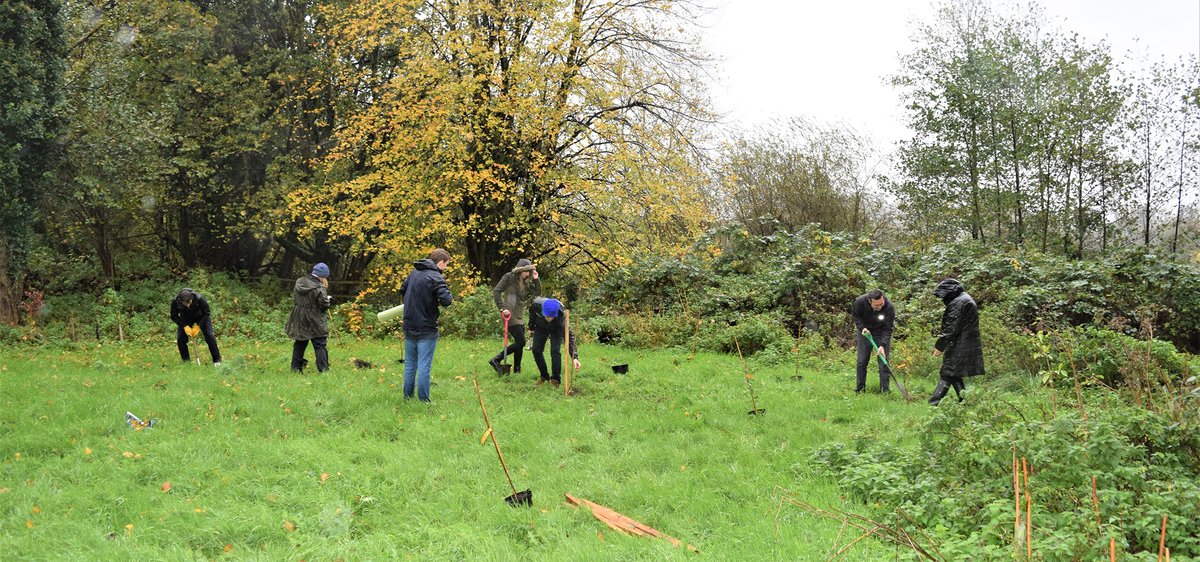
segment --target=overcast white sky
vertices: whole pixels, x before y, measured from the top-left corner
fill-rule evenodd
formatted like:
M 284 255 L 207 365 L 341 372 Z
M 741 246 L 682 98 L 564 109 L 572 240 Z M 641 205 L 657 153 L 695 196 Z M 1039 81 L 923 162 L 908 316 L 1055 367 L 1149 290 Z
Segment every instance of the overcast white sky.
M 711 92 L 717 108 L 731 125 L 751 127 L 776 118 L 807 116 L 822 122 L 845 122 L 877 140 L 880 148 L 889 153 L 894 143 L 907 135 L 897 89 L 885 84 L 885 77 L 898 71 L 898 55 L 911 49 L 910 21 L 928 21 L 934 12 L 930 0 L 714 0 L 716 7 L 704 36 L 706 48 L 720 60 Z M 1092 41 L 1107 39 L 1117 60 L 1130 50 L 1172 60 L 1184 55 L 1200 56 L 1200 0 L 1041 0 L 1047 20 Z

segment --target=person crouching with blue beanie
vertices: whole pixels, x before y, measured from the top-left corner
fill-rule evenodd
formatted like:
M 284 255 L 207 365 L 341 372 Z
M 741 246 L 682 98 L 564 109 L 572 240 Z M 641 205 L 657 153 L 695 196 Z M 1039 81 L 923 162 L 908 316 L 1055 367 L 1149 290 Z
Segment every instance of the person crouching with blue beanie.
M 536 298 L 529 310 L 529 320 L 532 333 L 532 352 L 541 377 L 535 383 L 539 385 L 548 381 L 555 386 L 560 386 L 562 370 L 562 347 L 565 324 L 560 300 L 546 298 Z M 575 370 L 579 369 L 581 365 L 578 359 L 578 350 L 574 332 L 569 337 L 568 348 Z M 550 342 L 551 369 L 548 373 L 543 351 L 548 338 Z

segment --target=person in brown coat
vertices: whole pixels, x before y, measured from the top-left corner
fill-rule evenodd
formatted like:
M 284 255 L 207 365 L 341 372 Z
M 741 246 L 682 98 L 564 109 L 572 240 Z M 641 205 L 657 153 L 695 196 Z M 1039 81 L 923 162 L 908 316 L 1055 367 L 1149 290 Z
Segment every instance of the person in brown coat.
M 489 365 L 499 373 L 502 360 L 509 355 L 513 358 L 512 373 L 520 373 L 522 356 L 525 343 L 525 323 L 524 312 L 531 304 L 533 299 L 541 295 L 541 283 L 535 266 L 529 259 L 520 259 L 512 270 L 504 275 L 493 289 L 494 300 L 503 317 L 507 312 L 510 316 L 508 322 L 509 345 L 489 361 Z
M 293 291 L 294 305 L 285 327 L 288 337 L 294 340 L 291 367 L 293 372 L 302 372 L 307 363 L 304 355 L 310 341 L 313 345 L 316 364 L 319 373 L 329 370 L 329 361 L 327 349 L 328 319 L 326 312 L 330 307 L 331 298 L 328 294 L 329 267 L 324 263 L 316 263 L 310 274 L 296 280 Z

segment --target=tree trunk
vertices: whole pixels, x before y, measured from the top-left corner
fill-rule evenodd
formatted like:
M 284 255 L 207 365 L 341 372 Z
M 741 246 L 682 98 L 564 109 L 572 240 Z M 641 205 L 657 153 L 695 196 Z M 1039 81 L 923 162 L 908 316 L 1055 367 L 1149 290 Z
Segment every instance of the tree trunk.
M 1179 236 L 1179 230 L 1182 213 L 1182 200 L 1184 180 L 1185 158 L 1187 149 L 1186 124 L 1187 115 L 1185 114 L 1183 118 L 1180 147 L 1180 172 L 1178 184 L 1177 199 L 1177 211 L 1174 224 L 1174 231 L 1171 244 L 1171 253 L 1176 254 Z
M 1010 120 L 1010 129 L 1013 151 L 1012 157 L 1013 161 L 1014 181 L 1014 203 L 1016 214 L 1016 239 L 1018 247 L 1023 245 L 1024 228 L 1023 213 L 1023 198 L 1021 188 L 1021 176 L 1019 152 L 1019 146 L 1015 117 Z
M 9 258 L 9 241 L 5 236 L 0 236 L 0 324 L 15 326 L 19 321 L 18 307 L 21 297 L 21 292 L 19 280 L 10 279 L 8 272 L 10 263 Z
M 1150 141 L 1150 133 L 1149 124 L 1147 121 L 1146 128 L 1146 157 L 1145 161 L 1146 173 L 1146 202 L 1144 212 L 1145 227 L 1144 234 L 1144 246 L 1149 248 L 1150 244 L 1150 235 L 1152 208 L 1152 189 L 1151 178 L 1152 180 Z

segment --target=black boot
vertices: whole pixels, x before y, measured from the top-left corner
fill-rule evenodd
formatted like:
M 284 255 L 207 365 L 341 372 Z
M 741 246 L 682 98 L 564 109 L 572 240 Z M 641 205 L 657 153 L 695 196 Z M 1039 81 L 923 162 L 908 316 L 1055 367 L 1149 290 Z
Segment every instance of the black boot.
M 960 403 L 964 400 L 963 393 L 965 390 L 965 383 L 962 377 L 956 377 L 951 381 L 951 385 L 956 393 L 957 398 Z
M 928 401 L 930 405 L 937 406 L 945 396 L 951 387 L 945 379 L 939 379 L 939 380 L 933 394 Z

